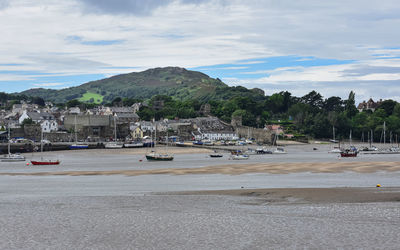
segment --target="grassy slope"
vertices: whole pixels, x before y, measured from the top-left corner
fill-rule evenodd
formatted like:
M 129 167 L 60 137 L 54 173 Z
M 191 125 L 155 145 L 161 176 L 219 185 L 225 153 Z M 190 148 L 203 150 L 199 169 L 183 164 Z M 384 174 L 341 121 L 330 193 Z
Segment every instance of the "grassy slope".
M 104 98 L 103 96 L 95 93 L 90 92 L 86 92 L 80 99 L 79 97 L 79 101 L 84 102 L 90 102 L 90 99 L 94 98 L 93 99 L 93 103 L 99 104 L 103 102 L 103 98 Z

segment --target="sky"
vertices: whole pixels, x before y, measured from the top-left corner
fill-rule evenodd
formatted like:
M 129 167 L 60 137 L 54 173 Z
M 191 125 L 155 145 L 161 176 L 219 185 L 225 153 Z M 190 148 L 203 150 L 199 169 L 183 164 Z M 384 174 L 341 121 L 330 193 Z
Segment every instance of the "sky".
M 46 88 L 59 89 L 73 86 L 123 73 L 136 72 L 157 67 L 176 66 L 203 72 L 215 78 L 219 78 L 229 85 L 263 89 L 267 95 L 282 91 L 289 91 L 295 96 L 302 96 L 314 90 L 326 97 L 337 96 L 346 99 L 350 91 L 354 91 L 358 102 L 371 98 L 400 100 L 400 5 L 397 0 L 338 0 L 332 1 L 310 0 L 249 0 L 245 1 L 229 0 L 76 0 L 63 1 L 45 0 L 0 0 L 0 91 L 9 93 L 18 92 L 32 88 Z

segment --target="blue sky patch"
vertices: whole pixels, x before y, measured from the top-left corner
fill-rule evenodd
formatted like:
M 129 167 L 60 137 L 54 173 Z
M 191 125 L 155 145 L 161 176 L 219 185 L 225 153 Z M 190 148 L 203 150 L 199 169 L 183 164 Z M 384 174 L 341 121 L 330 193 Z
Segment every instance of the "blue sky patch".
M 276 69 L 290 67 L 308 67 L 321 66 L 340 65 L 352 63 L 355 61 L 353 60 L 321 59 L 322 58 L 293 56 L 279 56 L 281 57 L 260 58 L 256 59 L 242 60 L 232 64 L 223 64 L 191 68 L 191 70 L 195 70 L 200 71 L 214 78 L 223 78 L 254 79 L 269 76 L 268 72 Z M 291 71 L 296 71 L 296 69 L 288 69 Z

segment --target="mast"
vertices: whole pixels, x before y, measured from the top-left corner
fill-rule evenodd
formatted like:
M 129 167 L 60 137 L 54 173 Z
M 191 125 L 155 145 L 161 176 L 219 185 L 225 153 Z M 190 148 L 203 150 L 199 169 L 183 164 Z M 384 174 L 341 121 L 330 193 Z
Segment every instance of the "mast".
M 372 145 L 373 141 L 373 131 L 371 128 L 371 136 L 370 147 Z
M 349 139 L 350 147 L 352 144 L 352 130 L 350 130 L 350 134 Z
M 386 124 L 384 120 L 383 129 L 384 145 L 386 144 Z
M 41 128 L 41 159 L 43 159 L 43 131 Z
M 333 142 L 335 142 L 335 127 L 333 126 L 332 130 L 333 128 Z
M 116 142 L 117 141 L 117 137 L 116 124 L 116 119 L 114 114 L 114 141 Z
M 74 127 L 75 137 L 75 143 L 77 143 L 78 142 L 77 137 L 77 116 L 75 115 Z
M 11 141 L 10 134 L 10 124 L 8 124 L 8 153 L 10 156 L 11 152 L 10 153 L 11 150 L 11 144 L 10 139 Z

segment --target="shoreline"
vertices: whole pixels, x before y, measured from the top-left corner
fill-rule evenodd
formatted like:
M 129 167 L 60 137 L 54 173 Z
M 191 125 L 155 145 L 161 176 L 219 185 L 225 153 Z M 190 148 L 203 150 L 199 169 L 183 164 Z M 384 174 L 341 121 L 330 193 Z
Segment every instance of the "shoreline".
M 160 195 L 184 195 L 227 196 L 238 196 L 254 198 L 253 202 L 248 205 L 278 204 L 301 204 L 336 203 L 365 203 L 388 202 L 400 202 L 400 187 L 382 187 L 378 188 L 366 187 L 336 187 L 332 188 L 279 188 L 257 189 L 245 189 L 223 190 L 186 191 L 179 192 L 157 193 Z

